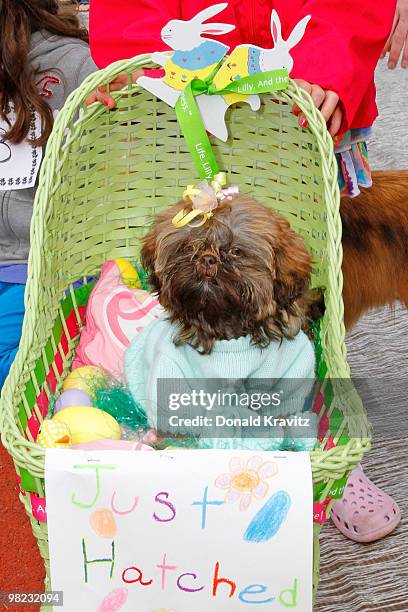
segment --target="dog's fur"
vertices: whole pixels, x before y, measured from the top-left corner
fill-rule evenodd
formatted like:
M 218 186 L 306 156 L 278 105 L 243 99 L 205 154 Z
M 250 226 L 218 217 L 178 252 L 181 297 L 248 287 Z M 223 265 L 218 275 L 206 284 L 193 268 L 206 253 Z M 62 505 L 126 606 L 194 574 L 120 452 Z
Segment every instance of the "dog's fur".
M 249 335 L 258 346 L 266 346 L 270 341 L 294 337 L 313 311 L 319 313 L 319 301 L 309 288 L 312 261 L 301 239 L 281 216 L 246 196 L 238 196 L 231 202 L 222 202 L 212 218 L 199 228 L 185 227 L 177 230 L 171 223 L 173 216 L 186 205 L 181 202 L 157 216 L 142 248 L 142 263 L 149 272 L 151 282 L 171 320 L 179 325 L 178 343 L 187 343 L 209 354 L 215 341 Z M 373 188 L 364 190 L 356 199 L 342 198 L 340 207 L 343 226 L 343 261 L 345 324 L 348 329 L 369 309 L 391 303 L 399 298 L 408 308 L 408 171 L 373 172 Z
M 178 344 L 188 343 L 204 353 L 210 352 L 216 340 L 231 339 L 249 335 L 258 347 L 268 346 L 269 341 L 294 338 L 304 323 L 308 308 L 311 259 L 302 240 L 291 228 L 284 218 L 247 196 L 235 196 L 231 202 L 225 201 L 220 204 L 210 219 L 200 227 L 175 228 L 170 221 L 186 204 L 181 202 L 157 216 L 152 228 L 145 239 L 141 254 L 144 267 L 150 272 L 150 280 L 171 320 L 179 325 Z
M 343 263 L 345 319 L 346 328 L 350 328 L 360 317 L 365 312 L 372 308 L 390 304 L 399 299 L 408 307 L 408 170 L 373 172 L 373 188 L 363 189 L 361 195 L 353 199 L 345 198 L 341 200 L 341 214 L 343 226 L 343 246 L 344 256 Z

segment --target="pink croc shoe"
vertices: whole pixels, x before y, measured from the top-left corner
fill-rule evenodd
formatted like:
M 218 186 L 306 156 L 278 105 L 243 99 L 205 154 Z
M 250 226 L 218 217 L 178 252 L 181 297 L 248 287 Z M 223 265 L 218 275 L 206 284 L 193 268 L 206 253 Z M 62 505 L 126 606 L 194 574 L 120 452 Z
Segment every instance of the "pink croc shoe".
M 336 501 L 331 512 L 331 517 L 334 523 L 341 533 L 353 541 L 364 543 L 373 542 L 383 538 L 394 530 L 399 523 L 401 518 L 400 509 L 391 497 L 380 489 L 370 480 L 366 477 L 361 467 L 357 467 L 349 476 L 344 492 L 343 498 Z

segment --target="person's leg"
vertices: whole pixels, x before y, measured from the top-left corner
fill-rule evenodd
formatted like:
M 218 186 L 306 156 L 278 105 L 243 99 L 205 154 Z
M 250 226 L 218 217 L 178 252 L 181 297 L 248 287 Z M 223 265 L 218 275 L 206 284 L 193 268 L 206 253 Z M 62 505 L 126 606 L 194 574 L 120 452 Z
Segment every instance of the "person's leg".
M 22 324 L 24 316 L 24 293 L 25 285 L 0 282 L 0 389 L 2 388 L 9 371 L 11 365 L 17 352 L 20 340 Z

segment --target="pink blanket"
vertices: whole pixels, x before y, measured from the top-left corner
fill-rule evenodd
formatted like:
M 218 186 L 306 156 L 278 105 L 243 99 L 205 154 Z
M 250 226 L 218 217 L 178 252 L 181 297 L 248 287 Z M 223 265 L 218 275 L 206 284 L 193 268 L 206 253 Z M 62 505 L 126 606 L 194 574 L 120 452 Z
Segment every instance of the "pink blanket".
M 101 275 L 92 292 L 89 299 L 86 314 L 86 325 L 82 332 L 73 365 L 73 369 L 85 365 L 94 365 L 100 367 L 121 381 L 123 377 L 123 367 L 124 353 L 129 344 L 138 333 L 152 321 L 160 316 L 164 312 L 157 298 L 148 292 L 141 289 L 136 289 L 127 285 L 122 278 L 120 268 L 115 260 L 109 260 L 102 266 Z

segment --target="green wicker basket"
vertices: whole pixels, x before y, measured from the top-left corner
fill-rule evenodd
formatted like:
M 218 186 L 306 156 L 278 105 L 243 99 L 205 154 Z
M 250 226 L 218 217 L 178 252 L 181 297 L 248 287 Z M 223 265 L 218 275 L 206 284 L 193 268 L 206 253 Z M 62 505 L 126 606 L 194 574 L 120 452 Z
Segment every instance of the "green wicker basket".
M 49 586 L 47 529 L 36 508 L 44 495 L 44 450 L 34 443 L 39 427 L 47 412 L 50 398 L 59 390 L 70 366 L 84 320 L 86 303 L 93 285 L 90 276 L 97 275 L 104 260 L 120 257 L 135 260 L 144 234 L 154 214 L 176 200 L 188 184 L 197 179 L 196 171 L 180 131 L 173 109 L 131 83 L 130 73 L 148 63 L 148 55 L 114 64 L 91 76 L 70 97 L 58 117 L 43 161 L 32 221 L 28 280 L 25 297 L 26 310 L 21 344 L 2 393 L 0 417 L 2 440 L 12 457 L 20 480 L 21 499 L 25 506 L 47 568 L 47 587 Z M 339 494 L 348 474 L 370 446 L 370 431 L 363 407 L 350 382 L 344 339 L 341 262 L 342 257 L 337 168 L 331 139 L 321 116 L 306 93 L 291 82 L 286 91 L 263 97 L 262 109 L 256 114 L 245 105 L 233 107 L 227 115 L 230 135 L 228 142 L 212 141 L 220 169 L 227 172 L 229 181 L 286 216 L 294 229 L 303 236 L 315 259 L 314 286 L 325 287 L 326 313 L 314 330 L 320 389 L 315 401 L 315 410 L 323 416 L 327 425 L 311 458 L 316 502 L 324 502 Z M 119 73 L 129 73 L 129 86 L 117 94 L 117 109 L 111 112 L 100 104 L 85 108 L 84 99 L 99 85 L 108 83 Z M 289 110 L 295 102 L 306 115 L 309 127 L 303 131 Z M 315 587 L 319 571 L 319 524 L 315 522 Z

